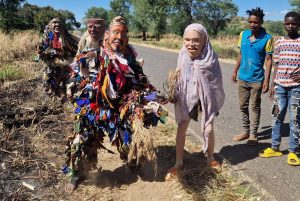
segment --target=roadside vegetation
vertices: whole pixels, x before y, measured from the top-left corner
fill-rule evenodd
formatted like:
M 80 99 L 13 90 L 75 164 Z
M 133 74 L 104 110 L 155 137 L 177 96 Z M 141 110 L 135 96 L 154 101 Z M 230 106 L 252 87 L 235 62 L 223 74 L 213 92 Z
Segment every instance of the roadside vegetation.
M 237 58 L 238 50 L 237 46 L 238 36 L 221 36 L 214 38 L 210 38 L 211 43 L 214 49 L 220 58 L 227 59 L 235 59 Z M 130 42 L 141 44 L 152 45 L 158 47 L 170 49 L 179 51 L 181 49 L 183 41 L 182 37 L 174 34 L 171 34 L 163 35 L 160 40 L 161 41 L 157 41 L 154 37 L 150 37 L 145 41 L 144 42 L 140 36 L 141 35 L 131 33 L 130 36 Z
M 24 74 L 23 69 L 19 69 L 18 66 L 9 64 L 0 67 L 0 84 L 1 82 L 12 81 L 17 80 L 23 78 Z

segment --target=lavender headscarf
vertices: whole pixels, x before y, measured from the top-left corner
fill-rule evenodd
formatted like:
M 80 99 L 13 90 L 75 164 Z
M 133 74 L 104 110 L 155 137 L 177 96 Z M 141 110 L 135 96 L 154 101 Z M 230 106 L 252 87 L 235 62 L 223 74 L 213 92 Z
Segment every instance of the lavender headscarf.
M 183 45 L 178 57 L 177 69 L 181 69 L 181 76 L 177 87 L 178 97 L 179 100 L 175 103 L 175 115 L 177 123 L 190 119 L 188 114 L 198 102 L 200 99 L 202 111 L 201 122 L 201 127 L 204 139 L 203 151 L 206 152 L 209 132 L 205 132 L 205 128 L 213 121 L 213 119 L 218 113 L 224 103 L 225 96 L 223 86 L 221 70 L 219 65 L 218 58 L 211 45 L 209 39 L 206 29 L 200 24 L 195 23 L 188 26 L 185 30 L 184 34 L 190 31 L 196 31 L 205 36 L 205 43 L 202 51 L 196 59 L 192 60 L 189 55 L 187 48 Z

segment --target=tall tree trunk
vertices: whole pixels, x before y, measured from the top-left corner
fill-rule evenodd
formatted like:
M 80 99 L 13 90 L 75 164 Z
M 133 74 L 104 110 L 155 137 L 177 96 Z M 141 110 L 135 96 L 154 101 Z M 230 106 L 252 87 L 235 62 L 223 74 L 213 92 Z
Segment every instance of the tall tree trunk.
M 141 32 L 143 33 L 142 40 L 145 41 L 146 41 L 146 32 L 145 31 Z

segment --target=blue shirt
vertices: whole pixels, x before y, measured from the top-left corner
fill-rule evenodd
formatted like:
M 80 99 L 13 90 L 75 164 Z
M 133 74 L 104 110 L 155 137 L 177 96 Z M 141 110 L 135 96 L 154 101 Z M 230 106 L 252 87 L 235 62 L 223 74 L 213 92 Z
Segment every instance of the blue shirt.
M 238 44 L 241 54 L 241 62 L 239 70 L 239 79 L 243 81 L 250 82 L 262 82 L 264 79 L 264 63 L 266 54 L 273 54 L 272 36 L 266 32 L 265 28 L 261 28 L 260 33 L 258 38 L 251 42 L 250 38 L 252 35 L 252 30 L 246 30 L 241 32 Z

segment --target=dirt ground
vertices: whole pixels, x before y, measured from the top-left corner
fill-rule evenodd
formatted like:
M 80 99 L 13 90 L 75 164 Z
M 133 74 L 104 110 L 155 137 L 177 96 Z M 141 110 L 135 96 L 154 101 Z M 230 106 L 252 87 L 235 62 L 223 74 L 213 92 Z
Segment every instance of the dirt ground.
M 99 171 L 89 172 L 89 177 L 79 185 L 78 189 L 73 194 L 67 194 L 64 189 L 67 180 L 61 169 L 64 163 L 64 154 L 66 137 L 72 130 L 72 119 L 69 114 L 72 107 L 69 103 L 62 104 L 59 99 L 50 97 L 44 94 L 41 85 L 41 70 L 38 63 L 29 63 L 30 67 L 36 74 L 13 83 L 1 83 L 0 94 L 0 200 L 120 200 L 124 201 L 173 200 L 246 200 L 244 191 L 242 195 L 232 193 L 232 188 L 237 188 L 238 184 L 231 181 L 222 174 L 216 175 L 206 167 L 205 157 L 200 151 L 200 145 L 195 145 L 188 141 L 186 146 L 184 170 L 178 178 L 168 182 L 164 180 L 168 168 L 174 164 L 175 156 L 175 123 L 170 117 L 166 125 L 160 125 L 151 132 L 155 144 L 156 154 L 156 161 L 150 162 L 136 172 L 132 172 L 119 158 L 117 150 L 106 141 L 104 145 L 115 153 L 112 154 L 103 149 L 98 151 L 99 161 L 98 165 Z

